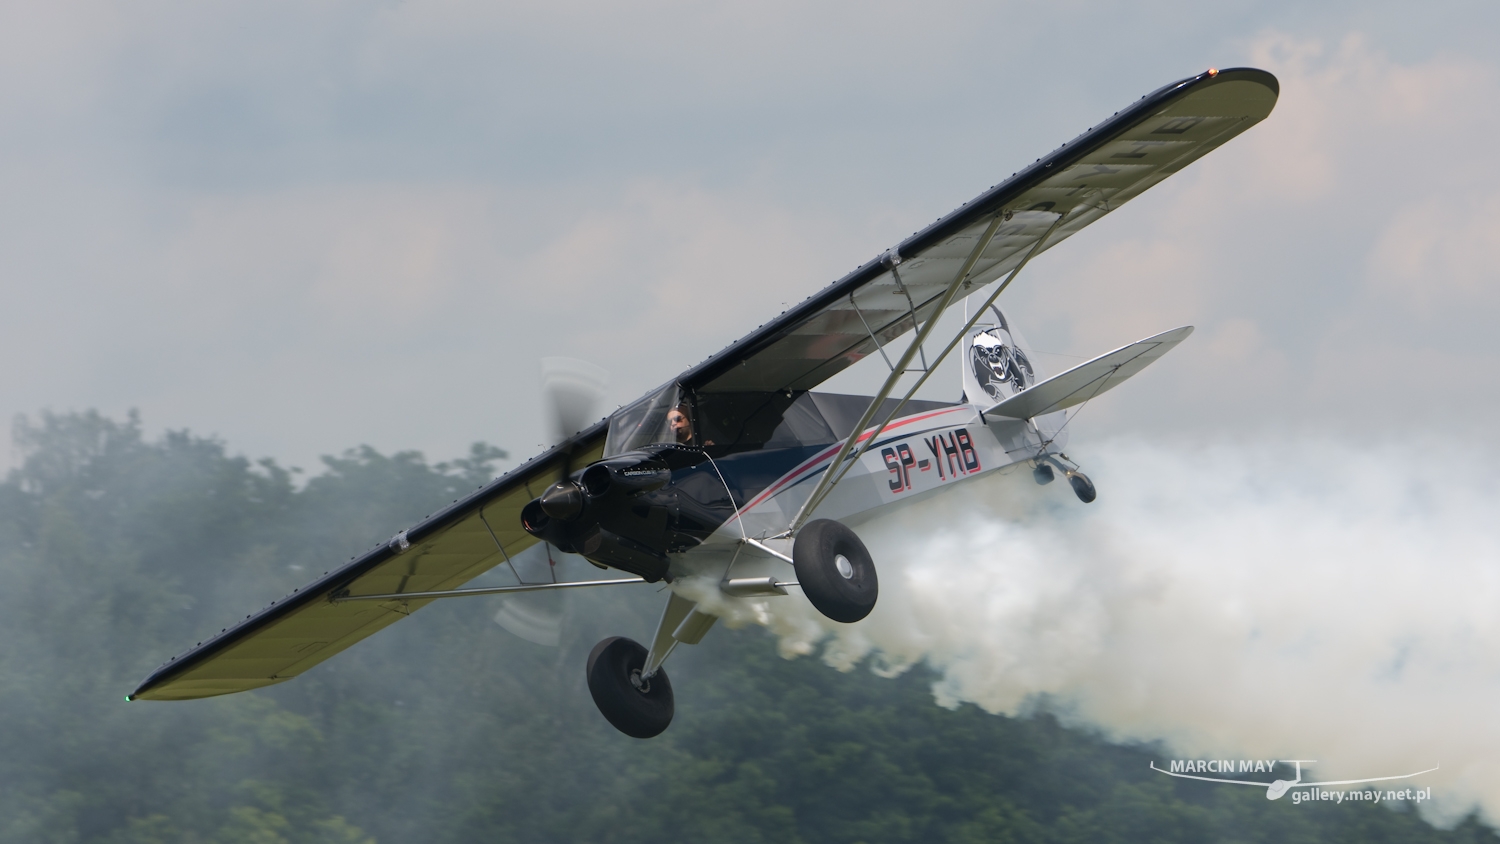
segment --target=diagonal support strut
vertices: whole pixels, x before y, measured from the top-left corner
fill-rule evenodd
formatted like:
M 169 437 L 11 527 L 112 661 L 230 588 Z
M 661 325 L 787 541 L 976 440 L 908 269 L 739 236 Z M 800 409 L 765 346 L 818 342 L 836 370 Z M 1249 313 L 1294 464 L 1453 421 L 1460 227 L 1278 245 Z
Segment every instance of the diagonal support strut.
M 841 465 L 859 438 L 860 434 L 871 421 L 881 405 L 890 394 L 911 361 L 933 330 L 984 251 L 989 245 L 1003 220 L 1003 214 L 997 213 L 990 221 L 981 237 L 944 293 L 932 315 L 922 326 L 914 340 L 910 343 L 831 463 L 821 476 L 817 485 L 792 521 L 788 531 L 794 533 L 804 524 L 810 514 L 833 486 L 833 470 Z
M 880 424 L 866 437 L 859 436 L 873 418 L 880 405 L 888 398 L 917 348 L 927 339 L 998 228 L 1001 218 L 997 215 L 953 282 L 949 286 L 938 308 L 925 324 L 843 445 L 821 477 L 818 484 L 790 524 L 788 534 L 794 534 L 804 524 L 813 511 L 852 468 L 918 390 L 978 321 L 981 316 L 1039 251 L 1068 215 L 1063 212 L 1033 245 L 1026 255 L 933 361 Z
M 998 298 L 1034 255 L 1038 253 L 1052 234 L 1068 215 L 1061 214 L 1035 244 L 1023 259 L 976 311 L 974 315 L 954 336 L 938 357 L 934 366 L 941 363 L 977 323 L 984 313 Z M 843 477 L 876 440 L 878 436 L 896 417 L 930 376 L 930 369 L 908 391 L 843 468 L 835 483 Z

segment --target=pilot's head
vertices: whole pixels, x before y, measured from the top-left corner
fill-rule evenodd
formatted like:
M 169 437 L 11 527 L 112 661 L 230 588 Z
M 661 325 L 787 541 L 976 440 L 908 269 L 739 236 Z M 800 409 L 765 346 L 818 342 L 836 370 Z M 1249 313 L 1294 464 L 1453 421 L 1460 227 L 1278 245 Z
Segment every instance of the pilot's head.
M 667 416 L 667 423 L 675 441 L 680 444 L 690 444 L 693 438 L 693 432 L 688 409 L 685 405 L 678 405 L 670 410 Z

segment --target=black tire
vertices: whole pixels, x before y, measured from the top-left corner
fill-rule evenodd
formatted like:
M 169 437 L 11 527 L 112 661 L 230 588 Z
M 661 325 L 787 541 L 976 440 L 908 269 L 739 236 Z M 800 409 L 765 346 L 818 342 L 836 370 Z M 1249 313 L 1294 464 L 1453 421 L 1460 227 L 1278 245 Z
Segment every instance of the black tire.
M 808 522 L 797 535 L 793 549 L 794 567 L 801 589 L 817 610 L 830 619 L 844 623 L 856 622 L 867 616 L 875 606 L 878 595 L 878 583 L 874 564 L 868 551 L 855 532 L 837 521 L 822 519 Z
M 1033 470 L 1034 481 L 1039 485 L 1043 485 L 1050 484 L 1055 478 L 1055 473 L 1051 465 L 1044 463 L 1038 463 Z
M 1075 494 L 1082 503 L 1091 503 L 1097 498 L 1097 491 L 1092 481 L 1084 474 L 1077 472 L 1072 472 L 1068 478 Z
M 610 637 L 598 643 L 589 655 L 586 672 L 589 690 L 601 714 L 619 731 L 632 737 L 644 739 L 656 736 L 668 727 L 674 715 L 674 699 L 670 682 L 664 670 L 660 669 L 638 689 L 632 679 L 638 677 L 647 657 L 647 649 L 635 641 L 622 637 Z

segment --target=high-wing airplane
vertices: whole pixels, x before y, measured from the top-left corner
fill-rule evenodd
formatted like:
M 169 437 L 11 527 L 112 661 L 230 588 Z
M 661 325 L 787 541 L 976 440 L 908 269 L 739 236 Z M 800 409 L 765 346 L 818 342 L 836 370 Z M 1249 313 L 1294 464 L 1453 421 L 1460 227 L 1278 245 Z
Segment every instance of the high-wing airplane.
M 1042 485 L 1062 474 L 1083 503 L 1095 500 L 1095 486 L 1065 454 L 1067 411 L 1118 385 L 1185 339 L 1192 327 L 1169 330 L 1046 378 L 997 299 L 1030 260 L 1265 118 L 1278 100 L 1278 82 L 1266 71 L 1245 68 L 1202 72 L 1147 95 L 634 403 L 568 435 L 546 452 L 164 664 L 127 698 L 176 701 L 232 693 L 287 681 L 432 601 L 449 597 L 664 581 L 671 589 L 649 647 L 619 636 L 599 642 L 587 660 L 588 687 L 603 716 L 627 735 L 644 738 L 663 732 L 673 716 L 673 693 L 662 663 L 677 645 L 701 642 L 725 603 L 801 592 L 819 612 L 838 622 L 855 623 L 872 611 L 878 591 L 875 563 L 850 524 L 997 470 L 1028 468 Z M 551 547 L 631 576 L 566 582 L 525 583 L 518 560 Z M 817 386 L 864 358 L 878 355 L 890 371 L 874 397 L 817 392 Z M 914 394 L 955 349 L 962 365 L 963 399 L 955 402 L 916 400 Z M 499 565 L 516 572 L 516 585 L 462 589 L 458 587 Z M 936 332 L 944 312 L 963 306 L 962 328 L 947 337 Z

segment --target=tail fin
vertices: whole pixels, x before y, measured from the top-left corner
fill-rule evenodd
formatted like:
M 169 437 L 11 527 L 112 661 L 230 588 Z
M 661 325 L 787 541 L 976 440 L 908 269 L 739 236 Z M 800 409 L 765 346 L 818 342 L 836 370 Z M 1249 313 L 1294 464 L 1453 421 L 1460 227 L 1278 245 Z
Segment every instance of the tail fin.
M 988 409 L 1029 388 L 1044 377 L 1026 351 L 1029 347 L 1002 311 L 992 304 L 974 325 L 962 342 L 962 384 L 965 402 Z

